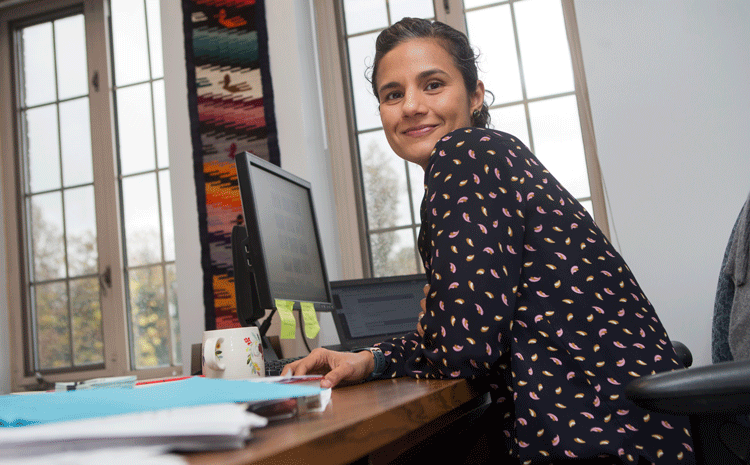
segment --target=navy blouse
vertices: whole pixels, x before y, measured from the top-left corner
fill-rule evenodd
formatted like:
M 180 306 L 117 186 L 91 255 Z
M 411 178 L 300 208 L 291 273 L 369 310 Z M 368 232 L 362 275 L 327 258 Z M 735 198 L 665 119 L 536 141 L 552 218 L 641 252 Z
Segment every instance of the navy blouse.
M 379 344 L 389 364 L 383 377 L 450 378 L 480 378 L 489 382 L 499 442 L 504 440 L 509 453 L 524 463 L 551 463 L 574 458 L 602 459 L 604 463 L 638 463 L 640 458 L 655 464 L 694 463 L 688 418 L 645 412 L 624 397 L 624 386 L 639 376 L 676 369 L 682 366 L 658 317 L 628 267 L 582 206 L 571 196 L 517 138 L 495 130 L 468 127 L 448 134 L 435 146 L 426 171 L 419 246 L 430 286 L 426 314 L 421 321 L 425 336 L 414 333 Z

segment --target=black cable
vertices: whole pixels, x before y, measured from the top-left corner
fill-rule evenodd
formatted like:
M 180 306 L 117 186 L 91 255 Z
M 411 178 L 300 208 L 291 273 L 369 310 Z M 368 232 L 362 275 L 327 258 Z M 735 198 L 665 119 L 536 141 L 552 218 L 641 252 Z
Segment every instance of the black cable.
M 302 338 L 304 344 L 308 351 L 308 353 L 311 353 L 311 350 L 306 340 L 307 338 L 306 334 L 305 333 L 304 326 L 302 318 L 302 310 L 300 310 L 298 316 Z

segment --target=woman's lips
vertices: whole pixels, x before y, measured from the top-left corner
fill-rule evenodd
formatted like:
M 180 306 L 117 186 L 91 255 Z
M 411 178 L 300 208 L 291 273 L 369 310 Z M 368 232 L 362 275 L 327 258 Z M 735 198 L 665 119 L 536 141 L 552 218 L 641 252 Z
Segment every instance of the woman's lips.
M 413 137 L 420 137 L 426 135 L 433 131 L 436 126 L 432 125 L 422 125 L 410 128 L 403 132 L 405 135 Z

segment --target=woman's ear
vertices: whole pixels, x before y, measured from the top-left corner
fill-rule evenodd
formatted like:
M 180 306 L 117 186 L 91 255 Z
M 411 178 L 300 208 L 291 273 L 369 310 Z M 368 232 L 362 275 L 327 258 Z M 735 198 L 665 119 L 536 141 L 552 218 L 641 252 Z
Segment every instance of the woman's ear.
M 470 97 L 470 107 L 472 111 L 477 110 L 481 110 L 484 103 L 485 88 L 483 83 L 481 80 L 477 80 L 477 86 L 475 90 Z

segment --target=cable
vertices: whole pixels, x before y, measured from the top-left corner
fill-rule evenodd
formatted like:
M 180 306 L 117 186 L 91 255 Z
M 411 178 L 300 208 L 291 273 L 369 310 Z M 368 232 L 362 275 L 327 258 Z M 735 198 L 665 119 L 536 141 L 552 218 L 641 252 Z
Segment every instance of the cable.
M 308 351 L 308 353 L 311 353 L 311 349 L 306 341 L 307 337 L 305 333 L 304 326 L 302 318 L 302 312 L 300 309 L 298 316 L 299 321 L 300 325 L 300 330 L 302 335 L 302 339 L 304 344 Z

